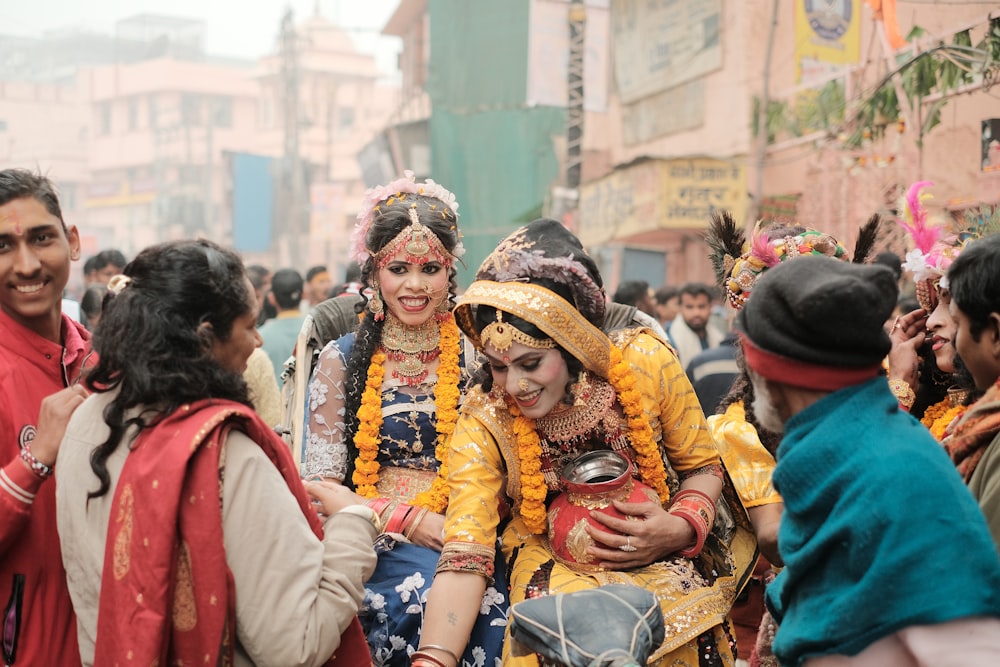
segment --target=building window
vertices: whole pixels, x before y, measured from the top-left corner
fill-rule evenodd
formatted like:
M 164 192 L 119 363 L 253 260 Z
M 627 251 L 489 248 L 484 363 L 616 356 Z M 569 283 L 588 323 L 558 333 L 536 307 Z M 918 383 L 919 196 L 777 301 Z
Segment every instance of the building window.
M 271 129 L 274 125 L 274 104 L 272 98 L 267 95 L 260 100 L 260 115 L 259 126 L 265 129 Z
M 201 100 L 199 96 L 192 94 L 183 94 L 181 100 L 181 113 L 182 123 L 186 125 L 197 125 L 201 123 Z
M 355 108 L 346 107 L 339 110 L 338 119 L 338 128 L 341 133 L 349 131 L 353 128 L 355 121 Z
M 232 127 L 233 121 L 233 102 L 231 98 L 225 97 L 219 97 L 214 100 L 213 124 L 218 127 L 227 128 Z
M 148 122 L 150 130 L 156 130 L 158 127 L 158 117 L 157 95 L 150 95 L 148 99 Z
M 108 135 L 111 131 L 112 110 L 110 102 L 103 102 L 98 105 L 98 126 L 101 135 Z
M 129 131 L 135 131 L 138 127 L 138 101 L 135 97 L 128 99 L 128 127 Z
M 181 185 L 198 185 L 202 184 L 204 171 L 201 165 L 182 164 L 178 166 L 178 180 Z

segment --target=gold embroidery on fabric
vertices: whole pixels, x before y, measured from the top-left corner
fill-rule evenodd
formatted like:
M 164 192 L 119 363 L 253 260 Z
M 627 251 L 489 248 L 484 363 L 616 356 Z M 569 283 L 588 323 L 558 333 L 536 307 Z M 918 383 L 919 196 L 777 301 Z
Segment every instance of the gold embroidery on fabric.
M 735 580 L 732 576 L 719 577 L 711 586 L 699 574 L 692 561 L 679 557 L 674 557 L 627 573 L 607 572 L 595 572 L 591 575 L 602 584 L 617 583 L 629 583 L 647 588 L 655 593 L 660 603 L 664 618 L 666 631 L 664 641 L 649 658 L 649 664 L 653 664 L 663 656 L 671 652 L 722 622 L 735 596 Z
M 506 436 L 512 432 L 514 421 L 503 398 L 484 393 L 479 387 L 472 387 L 467 395 L 462 410 L 480 422 L 487 431 L 493 435 L 503 460 L 508 462 L 516 459 L 514 439 Z M 517 466 L 507 466 L 506 491 L 508 498 L 514 499 L 516 515 L 518 513 L 520 501 L 520 472 Z
M 230 622 L 225 622 L 223 629 L 223 634 L 220 645 L 219 657 L 220 667 L 232 667 L 234 661 L 230 658 L 231 654 L 230 648 L 232 644 L 232 628 Z M 206 663 L 211 658 L 206 655 Z
M 589 510 L 603 509 L 609 506 L 616 500 L 625 502 L 631 494 L 634 488 L 634 483 L 632 479 L 628 479 L 622 487 L 611 493 L 604 492 L 594 493 L 567 491 L 568 500 L 571 504 L 584 507 Z
M 193 580 L 189 546 L 182 542 L 177 558 L 177 570 L 172 613 L 174 626 L 181 631 L 191 631 L 197 626 L 197 613 L 193 585 Z
M 586 527 L 588 523 L 587 519 L 579 519 L 567 533 L 566 543 L 567 549 L 578 563 L 590 563 L 595 560 L 594 556 L 588 552 L 589 547 L 594 545 L 594 541 L 588 533 Z
M 436 476 L 436 472 L 431 470 L 422 470 L 394 466 L 379 468 L 379 479 L 376 486 L 379 496 L 386 497 L 411 504 L 418 494 L 429 489 Z
M 436 572 L 450 571 L 467 572 L 473 572 L 485 576 L 488 574 L 473 564 L 477 561 L 492 563 L 495 556 L 495 547 L 469 542 L 461 542 L 449 541 L 443 547 L 436 570 Z M 470 566 L 470 556 L 474 559 Z
M 126 484 L 119 499 L 118 510 L 115 522 L 118 526 L 114 543 L 113 564 L 113 575 L 116 580 L 122 580 L 127 574 L 131 566 L 130 553 L 133 534 L 134 520 L 134 494 L 131 484 Z
M 571 304 L 546 288 L 531 283 L 480 281 L 475 281 L 462 296 L 456 309 L 456 319 L 476 347 L 481 350 L 483 345 L 475 330 L 471 310 L 473 305 L 486 305 L 501 309 L 535 325 L 574 357 L 583 362 L 586 368 L 607 379 L 610 363 L 610 340 L 602 331 L 592 324 Z

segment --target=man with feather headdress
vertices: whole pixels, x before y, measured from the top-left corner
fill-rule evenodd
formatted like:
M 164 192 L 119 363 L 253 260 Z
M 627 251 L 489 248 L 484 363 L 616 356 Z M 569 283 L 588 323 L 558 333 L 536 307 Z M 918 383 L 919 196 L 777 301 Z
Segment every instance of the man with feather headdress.
M 740 372 L 729 393 L 720 404 L 719 413 L 708 418 L 709 427 L 728 472 L 753 525 L 762 555 L 775 566 L 783 563 L 778 549 L 777 533 L 784 504 L 771 481 L 779 435 L 762 427 L 753 411 L 753 387 L 748 378 L 738 343 L 737 358 Z M 847 261 L 864 262 L 872 250 L 881 220 L 875 215 L 860 229 L 853 256 L 834 238 L 821 232 L 794 225 L 757 223 L 749 241 L 728 212 L 715 214 L 706 240 L 713 252 L 710 256 L 719 283 L 723 288 L 728 302 L 737 312 L 745 305 L 759 277 L 770 268 L 791 259 L 811 255 L 829 256 Z M 734 607 L 733 614 L 742 655 L 748 655 L 752 641 L 739 625 L 752 628 L 760 618 L 763 607 L 762 579 L 767 575 L 768 563 L 762 560 L 755 571 L 743 603 Z

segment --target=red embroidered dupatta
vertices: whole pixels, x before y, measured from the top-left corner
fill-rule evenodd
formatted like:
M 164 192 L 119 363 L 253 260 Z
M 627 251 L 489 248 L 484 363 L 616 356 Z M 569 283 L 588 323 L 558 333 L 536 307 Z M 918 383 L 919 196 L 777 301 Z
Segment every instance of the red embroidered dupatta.
M 304 490 L 288 447 L 250 408 L 234 402 L 208 399 L 186 405 L 140 433 L 125 463 L 116 489 L 109 523 L 99 605 L 95 665 L 233 665 L 235 638 L 235 588 L 232 574 L 227 564 L 223 541 L 219 465 L 221 446 L 231 428 L 242 430 L 263 449 L 284 478 L 317 537 L 322 538 L 324 529 Z M 359 621 L 355 618 L 342 636 L 340 647 L 327 664 L 339 667 L 370 667 L 372 661 Z

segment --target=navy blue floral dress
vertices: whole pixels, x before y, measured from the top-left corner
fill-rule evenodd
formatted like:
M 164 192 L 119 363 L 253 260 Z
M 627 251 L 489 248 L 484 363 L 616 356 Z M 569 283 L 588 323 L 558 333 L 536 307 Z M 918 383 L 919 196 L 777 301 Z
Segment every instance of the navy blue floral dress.
M 380 556 L 375 572 L 366 584 L 366 597 L 359 616 L 366 632 L 375 667 L 390 666 L 408 667 L 411 653 L 418 648 L 428 594 L 440 553 L 436 550 L 411 543 L 397 535 L 383 534 L 374 545 Z M 379 491 L 389 498 L 407 500 L 428 485 L 437 469 L 434 391 L 438 376 L 431 374 L 419 386 L 410 387 L 386 375 L 382 389 L 383 420 L 378 461 L 381 467 Z M 305 455 L 302 474 L 304 478 L 323 477 L 343 480 L 347 470 L 347 453 L 345 443 L 344 401 L 347 358 L 354 344 L 354 334 L 349 334 L 324 347 L 309 386 Z M 499 667 L 508 609 L 508 590 L 501 549 L 497 549 L 494 579 L 486 589 L 477 621 L 459 667 Z

